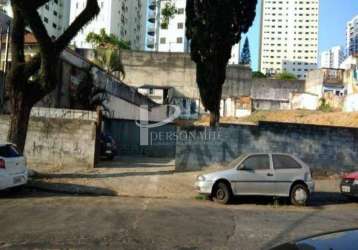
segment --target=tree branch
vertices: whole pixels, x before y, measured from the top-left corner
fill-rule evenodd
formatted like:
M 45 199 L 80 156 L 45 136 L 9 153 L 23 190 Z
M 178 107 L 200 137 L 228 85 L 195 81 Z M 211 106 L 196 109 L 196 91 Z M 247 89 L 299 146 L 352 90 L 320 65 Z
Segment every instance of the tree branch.
M 25 22 L 23 17 L 20 11 L 15 4 L 12 6 L 13 10 L 13 19 L 12 23 L 11 42 L 11 59 L 13 64 L 20 63 L 24 63 L 25 59 L 24 54 L 24 42 L 25 26 Z
M 31 6 L 33 1 L 22 1 L 21 3 L 17 4 L 15 4 L 15 7 L 19 7 L 21 11 L 23 16 L 26 20 L 39 44 L 41 52 L 45 52 L 49 53 L 53 47 L 52 41 L 45 27 L 41 18 L 36 9 Z
M 85 8 L 81 13 L 74 21 L 66 30 L 56 41 L 55 43 L 55 47 L 56 53 L 59 53 L 63 51 L 71 41 L 83 27 L 97 15 L 98 15 L 99 11 L 100 11 L 97 0 L 87 0 L 87 4 Z

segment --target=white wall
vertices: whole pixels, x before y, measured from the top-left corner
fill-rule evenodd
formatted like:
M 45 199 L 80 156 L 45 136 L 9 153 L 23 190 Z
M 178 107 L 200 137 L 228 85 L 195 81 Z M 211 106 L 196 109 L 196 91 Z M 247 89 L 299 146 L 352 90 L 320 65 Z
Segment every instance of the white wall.
M 319 104 L 319 97 L 316 95 L 311 94 L 307 93 L 292 93 L 291 96 L 290 100 L 291 104 L 291 109 L 295 110 L 296 109 L 315 110 L 318 108 Z
M 138 106 L 116 97 L 112 95 L 108 95 L 108 101 L 105 102 L 105 106 L 109 109 L 109 111 L 111 118 L 117 119 L 136 120 L 140 120 L 140 112 L 145 109 Z M 160 105 L 148 110 L 149 121 L 157 122 L 165 120 L 167 117 L 167 105 Z
M 346 112 L 358 112 L 358 94 L 351 94 L 353 95 L 348 95 L 345 99 L 343 111 Z

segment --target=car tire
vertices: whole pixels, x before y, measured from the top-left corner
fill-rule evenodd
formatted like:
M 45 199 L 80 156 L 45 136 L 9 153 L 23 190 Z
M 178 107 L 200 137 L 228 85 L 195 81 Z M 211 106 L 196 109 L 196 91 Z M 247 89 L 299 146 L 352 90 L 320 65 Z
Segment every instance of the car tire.
M 309 199 L 310 195 L 309 191 L 306 185 L 302 184 L 296 184 L 291 188 L 290 197 L 290 201 L 292 205 L 297 206 L 306 206 L 307 203 Z
M 230 201 L 232 197 L 232 195 L 230 187 L 226 184 L 222 182 L 221 182 L 217 184 L 213 192 L 212 197 L 213 201 L 220 204 L 228 204 Z

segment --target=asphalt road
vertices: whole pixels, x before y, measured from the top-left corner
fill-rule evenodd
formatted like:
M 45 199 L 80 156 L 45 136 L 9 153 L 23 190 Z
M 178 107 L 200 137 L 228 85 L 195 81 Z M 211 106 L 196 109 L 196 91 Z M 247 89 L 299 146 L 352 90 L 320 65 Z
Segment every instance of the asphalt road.
M 358 204 L 354 203 L 316 201 L 311 207 L 299 208 L 284 205 L 280 206 L 275 206 L 270 199 L 262 200 L 239 200 L 228 206 L 218 205 L 208 201 L 103 197 L 66 196 L 23 189 L 17 192 L 0 192 L 0 249 L 158 249 L 251 249 L 267 249 L 272 246 L 289 240 L 327 231 L 358 227 Z

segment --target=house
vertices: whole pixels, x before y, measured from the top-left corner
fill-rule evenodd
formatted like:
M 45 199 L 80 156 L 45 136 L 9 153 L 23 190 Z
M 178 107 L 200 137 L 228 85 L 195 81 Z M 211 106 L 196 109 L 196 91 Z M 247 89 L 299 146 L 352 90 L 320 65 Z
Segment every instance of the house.
M 262 79 L 252 79 L 252 85 L 251 90 L 252 106 L 253 110 L 287 110 L 291 109 L 291 93 L 297 93 L 304 92 L 304 81 L 300 80 L 286 80 L 268 79 L 264 78 Z
M 347 95 L 347 90 L 344 81 L 344 69 L 335 69 L 323 68 L 309 72 L 305 84 L 305 91 L 316 95 L 320 98 L 324 97 L 325 94 L 328 94 L 338 96 L 343 96 Z

